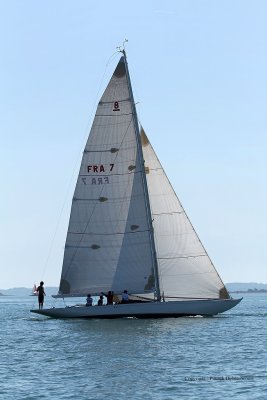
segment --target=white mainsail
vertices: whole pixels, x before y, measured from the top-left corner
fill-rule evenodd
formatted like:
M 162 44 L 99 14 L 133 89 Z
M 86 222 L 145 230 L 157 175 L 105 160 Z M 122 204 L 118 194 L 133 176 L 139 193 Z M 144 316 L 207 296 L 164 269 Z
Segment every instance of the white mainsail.
M 153 221 L 154 232 L 157 254 L 160 289 L 161 293 L 170 300 L 179 298 L 227 298 L 229 297 L 224 285 L 205 250 L 187 216 L 170 183 L 147 137 L 142 128 L 141 134 L 143 154 L 145 162 L 147 182 L 151 209 Z
M 117 294 L 126 289 L 132 293 L 154 292 L 154 279 L 152 275 L 153 261 L 147 211 L 145 200 L 144 186 L 142 180 L 143 166 L 138 155 L 133 105 L 126 71 L 125 58 L 122 57 L 98 105 L 94 121 L 84 152 L 72 204 L 71 213 L 66 241 L 62 273 L 59 292 L 62 296 L 73 295 L 84 295 L 89 292 L 95 294 L 112 290 Z

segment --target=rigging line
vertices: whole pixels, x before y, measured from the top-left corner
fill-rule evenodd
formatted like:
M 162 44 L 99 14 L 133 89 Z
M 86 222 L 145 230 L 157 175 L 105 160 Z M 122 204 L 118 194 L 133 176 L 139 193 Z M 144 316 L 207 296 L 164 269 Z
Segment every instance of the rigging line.
M 74 163 L 73 170 L 68 184 L 59 216 L 54 233 L 51 240 L 46 260 L 44 264 L 43 270 L 41 275 L 43 280 L 44 280 L 45 273 L 47 269 L 47 266 L 49 262 L 57 233 L 58 231 L 61 220 L 67 201 L 67 200 L 69 193 L 77 167 L 77 165 L 80 159 L 80 155 L 82 151 L 85 146 L 81 144 L 78 154 Z M 115 54 L 119 53 L 117 52 L 116 52 L 109 58 L 107 62 L 103 73 L 100 81 L 98 90 L 94 100 L 92 108 L 90 114 L 89 120 L 87 123 L 84 135 L 83 136 L 82 142 L 84 143 L 85 140 L 88 135 L 89 125 L 91 119 L 95 109 L 97 100 L 100 92 L 107 69 L 111 61 Z
M 33 310 L 37 302 L 38 296 L 34 296 L 35 298 L 33 300 L 32 307 L 31 307 Z
M 45 273 L 50 259 L 55 241 L 56 236 L 58 232 L 62 217 L 64 209 L 65 209 L 66 205 L 73 179 L 76 168 L 77 163 L 77 159 L 76 158 L 75 166 L 71 175 L 64 198 L 63 202 L 56 225 L 50 244 L 46 260 L 44 266 L 42 274 L 43 280 L 44 280 Z
M 117 51 L 113 53 L 108 60 L 106 64 L 106 69 L 108 66 L 115 57 L 120 52 L 118 51 Z
M 87 140 L 88 136 L 88 132 L 91 124 L 90 123 L 95 110 L 97 108 L 98 100 L 100 96 L 100 92 L 102 89 L 103 83 L 107 70 L 108 67 L 111 62 L 111 61 L 118 52 L 116 52 L 112 54 L 112 55 L 108 60 L 105 66 L 105 68 L 101 78 L 99 82 L 98 89 L 95 96 L 88 121 L 86 126 L 84 135 L 82 140 L 83 144 L 81 144 L 79 154 L 76 161 L 75 166 L 76 168 L 77 163 L 80 158 L 80 154 L 85 147 L 84 142 Z
M 116 52 L 112 54 L 112 55 L 108 60 L 105 66 L 105 68 L 101 78 L 99 82 L 98 89 L 95 96 L 88 121 L 85 130 L 79 152 L 76 159 L 73 173 L 72 177 L 74 175 L 78 162 L 80 159 L 80 155 L 83 151 L 86 146 L 84 144 L 87 140 L 88 136 L 88 132 L 91 126 L 90 122 L 98 103 L 98 100 L 100 96 L 100 92 L 102 88 L 103 83 L 107 70 L 108 67 L 111 61 L 114 57 L 117 52 Z
M 82 242 L 83 238 L 84 235 L 90 222 L 93 215 L 96 207 L 98 203 L 96 202 L 92 210 L 91 214 L 88 219 L 88 221 L 82 234 L 82 236 L 79 242 L 80 243 Z M 120 144 L 119 145 L 119 149 L 120 149 L 128 131 L 130 127 L 133 120 L 133 115 L 128 125 L 123 136 Z M 69 264 L 67 269 L 64 275 L 66 276 L 71 267 L 78 250 L 76 250 L 72 256 L 72 257 Z M 117 153 L 116 154 L 114 162 L 115 161 L 116 161 L 119 152 Z M 103 190 L 105 189 L 102 186 L 100 194 L 101 195 Z M 110 173 L 107 175 L 111 175 Z M 130 177 L 130 174 L 129 175 Z

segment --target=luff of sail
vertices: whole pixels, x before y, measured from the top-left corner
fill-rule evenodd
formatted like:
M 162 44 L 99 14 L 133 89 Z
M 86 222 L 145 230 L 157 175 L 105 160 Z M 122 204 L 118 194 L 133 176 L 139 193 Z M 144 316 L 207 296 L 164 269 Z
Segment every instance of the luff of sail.
M 95 294 L 112 290 L 117 294 L 126 289 L 132 293 L 154 292 L 154 278 L 151 274 L 153 267 L 149 229 L 143 184 L 141 175 L 143 166 L 137 153 L 136 128 L 133 117 L 133 111 L 126 71 L 125 58 L 122 57 L 98 105 L 91 131 L 84 151 L 80 170 L 74 194 L 65 248 L 62 272 L 59 293 L 63 296 L 73 295 L 82 296 L 88 293 Z
M 145 133 L 141 128 L 141 135 L 143 154 L 144 157 L 150 204 L 152 215 L 158 263 L 160 290 L 168 300 L 174 300 L 178 298 L 190 298 L 194 299 L 217 298 L 229 298 L 229 295 L 222 281 L 188 218 L 167 177 Z

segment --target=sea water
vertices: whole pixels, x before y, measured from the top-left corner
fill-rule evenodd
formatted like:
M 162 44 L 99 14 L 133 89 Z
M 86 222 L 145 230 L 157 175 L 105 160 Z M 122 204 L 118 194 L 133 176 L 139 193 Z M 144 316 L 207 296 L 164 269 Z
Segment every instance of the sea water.
M 96 400 L 101 399 L 151 399 L 155 400 L 190 399 L 267 399 L 267 294 L 246 294 L 242 302 L 234 309 L 215 317 L 190 317 L 142 320 L 134 319 L 100 320 L 67 319 L 62 321 L 29 313 L 35 299 L 31 297 L 0 297 L 0 303 L 0 377 L 0 399 L 6 400 L 61 399 Z M 48 305 L 48 295 L 45 300 Z

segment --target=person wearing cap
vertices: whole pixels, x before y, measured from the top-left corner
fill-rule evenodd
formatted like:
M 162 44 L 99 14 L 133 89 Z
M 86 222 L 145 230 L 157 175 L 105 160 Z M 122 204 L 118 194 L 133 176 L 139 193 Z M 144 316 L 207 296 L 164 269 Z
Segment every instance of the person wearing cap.
M 36 291 L 37 291 L 38 295 L 39 309 L 42 309 L 43 308 L 44 296 L 46 295 L 45 292 L 44 287 L 44 283 L 45 282 L 41 281 L 39 286 L 38 287 Z

